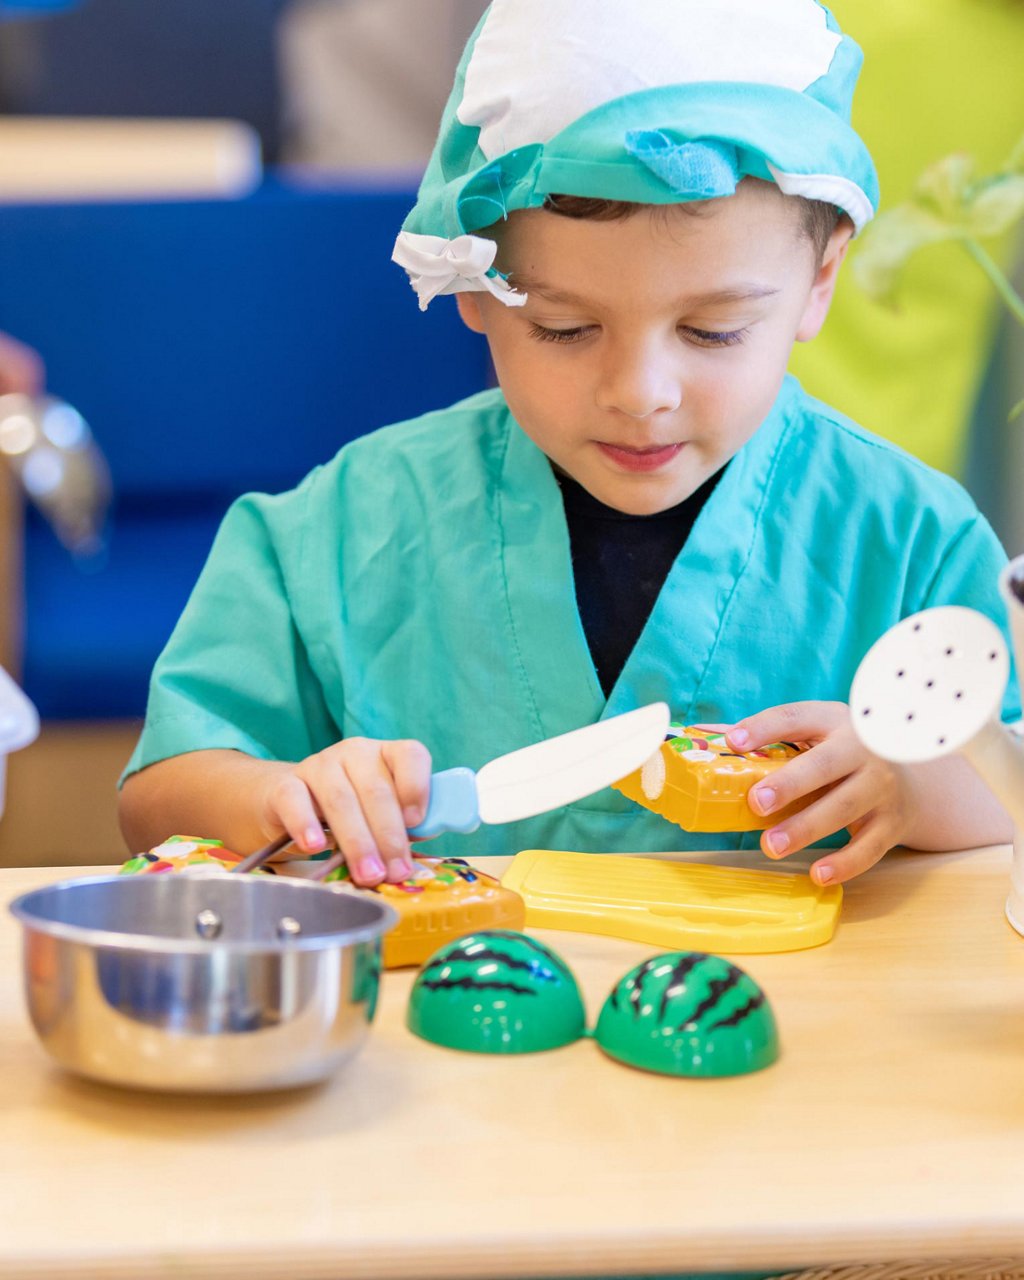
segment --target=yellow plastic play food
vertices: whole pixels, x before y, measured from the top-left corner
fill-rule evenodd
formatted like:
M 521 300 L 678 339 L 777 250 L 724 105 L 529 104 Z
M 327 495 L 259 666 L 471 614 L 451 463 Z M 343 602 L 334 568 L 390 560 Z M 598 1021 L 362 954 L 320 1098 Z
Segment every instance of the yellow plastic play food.
M 413 857 L 413 875 L 397 884 L 385 883 L 367 891 L 353 886 L 347 866 L 341 866 L 327 876 L 326 883 L 347 888 L 356 893 L 370 892 L 383 897 L 398 914 L 398 924 L 383 937 L 382 962 L 386 969 L 421 964 L 443 945 L 467 933 L 490 929 L 521 930 L 524 920 L 524 906 L 517 894 L 501 886 L 498 880 L 459 858 L 432 858 L 417 855 Z M 276 868 L 278 875 L 307 878 L 316 874 L 317 860 L 292 860 Z
M 326 878 L 329 883 L 346 887 L 357 893 L 371 892 L 384 898 L 398 913 L 398 923 L 383 938 L 382 961 L 385 968 L 419 965 L 444 944 L 470 932 L 486 929 L 520 930 L 524 922 L 524 905 L 517 894 L 501 886 L 498 880 L 459 858 L 413 857 L 414 874 L 399 884 L 381 884 L 375 889 L 358 889 L 352 884 L 347 866 L 340 866 Z M 174 835 L 155 849 L 127 860 L 120 874 L 191 872 L 207 869 L 231 871 L 243 856 L 224 848 L 219 841 Z M 308 879 L 316 877 L 322 858 L 297 857 L 286 850 L 279 859 L 252 874 Z
M 387 968 L 421 964 L 441 946 L 467 933 L 491 929 L 521 930 L 524 922 L 524 907 L 521 899 L 490 876 L 460 859 L 434 859 L 415 857 L 415 876 L 398 884 L 382 884 L 376 890 L 399 914 L 399 923 L 383 939 L 383 964 Z
M 670 949 L 747 954 L 804 949 L 828 942 L 835 931 L 842 899 L 841 886 L 818 887 L 807 875 L 781 870 L 751 870 L 638 857 L 529 849 L 515 856 L 501 883 L 521 895 L 526 904 L 526 927 L 560 929 L 621 937 Z
M 746 799 L 750 788 L 800 753 L 800 748 L 788 743 L 776 743 L 740 754 L 732 752 L 722 732 L 696 727 L 679 727 L 643 767 L 614 784 L 615 790 L 691 832 L 715 832 L 761 830 L 780 822 L 811 802 L 813 794 L 765 818 L 753 812 Z

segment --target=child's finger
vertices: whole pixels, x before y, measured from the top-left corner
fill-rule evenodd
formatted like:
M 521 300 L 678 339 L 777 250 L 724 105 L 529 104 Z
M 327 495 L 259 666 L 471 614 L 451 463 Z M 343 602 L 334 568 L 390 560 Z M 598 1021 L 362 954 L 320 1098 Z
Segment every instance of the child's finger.
M 406 828 L 414 827 L 424 819 L 429 801 L 432 762 L 430 753 L 423 743 L 414 740 L 385 741 L 382 750 L 384 761 L 390 771 Z
M 782 857 L 804 848 L 843 829 L 872 811 L 877 806 L 879 797 L 873 793 L 863 774 L 851 775 L 827 791 L 806 808 L 763 833 L 761 843 L 763 851 L 770 857 Z
M 760 816 L 768 816 L 785 808 L 790 804 L 837 782 L 853 773 L 864 761 L 864 751 L 855 740 L 845 740 L 837 735 L 823 741 L 802 754 L 791 759 L 749 789 L 748 798 L 749 807 Z
M 344 757 L 344 771 L 357 797 L 366 829 L 385 868 L 386 878 L 393 883 L 409 878 L 413 869 L 409 840 L 394 778 L 386 762 L 381 743 L 368 740 L 364 743 L 354 743 Z
M 776 742 L 801 742 L 819 739 L 836 729 L 848 715 L 846 704 L 837 702 L 806 701 L 783 704 L 767 709 L 737 722 L 727 731 L 726 738 L 733 751 L 748 751 Z
M 885 823 L 875 820 L 869 820 L 863 824 L 856 838 L 842 849 L 831 851 L 813 864 L 810 870 L 811 878 L 818 884 L 840 884 L 853 878 L 874 866 L 894 846 Z
M 303 852 L 314 853 L 322 851 L 327 843 L 321 818 L 316 810 L 313 799 L 306 784 L 294 774 L 288 774 L 277 780 L 268 807 L 269 824 L 282 827 Z
M 307 779 L 314 798 L 335 838 L 339 850 L 344 856 L 354 882 L 360 885 L 377 885 L 387 877 L 387 870 L 363 810 L 362 802 L 343 764 L 338 760 L 319 756 L 310 761 Z

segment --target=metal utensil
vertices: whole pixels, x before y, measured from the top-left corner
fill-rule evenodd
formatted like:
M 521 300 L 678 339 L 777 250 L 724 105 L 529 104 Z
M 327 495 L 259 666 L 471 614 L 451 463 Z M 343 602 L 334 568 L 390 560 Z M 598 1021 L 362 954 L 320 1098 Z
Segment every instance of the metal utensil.
M 427 812 L 422 822 L 408 831 L 412 840 L 426 839 L 448 831 L 469 834 L 481 825 L 511 822 L 568 805 L 607 786 L 641 766 L 658 749 L 667 732 L 671 713 L 666 703 L 658 702 L 505 754 L 484 765 L 478 772 L 461 767 L 432 774 Z M 313 878 L 321 881 L 345 861 L 341 852 L 323 863 Z
M 7 462 L 28 496 L 50 524 L 60 541 L 76 556 L 93 556 L 104 547 L 104 525 L 112 493 L 109 467 L 82 415 L 71 405 L 53 396 L 10 393 L 0 396 L 0 463 Z
M 292 836 L 286 832 L 260 849 L 249 855 L 231 869 L 230 874 L 247 873 L 256 869 L 271 857 L 292 842 Z
M 79 878 L 21 895 L 9 908 L 22 925 L 26 999 L 31 1019 L 44 1048 L 66 1069 L 100 1081 L 142 1089 L 197 1092 L 234 1092 L 279 1089 L 323 1081 L 351 1057 L 367 1037 L 376 1002 L 380 965 L 380 936 L 398 920 L 394 911 L 378 897 L 344 893 L 297 880 L 227 875 L 205 879 L 181 875 Z

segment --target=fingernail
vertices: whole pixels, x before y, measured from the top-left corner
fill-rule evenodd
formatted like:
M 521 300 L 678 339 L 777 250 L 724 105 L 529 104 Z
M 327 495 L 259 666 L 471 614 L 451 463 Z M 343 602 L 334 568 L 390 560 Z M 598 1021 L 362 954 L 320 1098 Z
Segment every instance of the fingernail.
M 731 744 L 742 749 L 750 742 L 750 736 L 748 731 L 741 729 L 728 731 L 727 738 Z
M 407 828 L 414 827 L 419 824 L 422 819 L 422 815 L 420 809 L 414 806 L 411 806 L 404 809 L 403 814 L 404 821 Z
M 813 869 L 813 875 L 819 884 L 823 885 L 829 883 L 836 877 L 833 868 L 829 866 L 818 866 Z
M 359 878 L 366 880 L 379 880 L 385 878 L 386 872 L 383 863 L 374 855 L 360 859 L 357 863 Z
M 776 802 L 776 793 L 773 788 L 765 786 L 754 788 L 754 794 L 760 811 L 764 814 L 768 814 L 774 809 Z
M 400 879 L 407 879 L 412 875 L 413 869 L 411 863 L 405 859 L 396 859 L 389 864 L 389 869 L 392 875 L 396 876 Z
M 774 857 L 781 857 L 788 849 L 790 845 L 789 837 L 782 831 L 770 831 L 766 836 L 766 842 L 770 855 Z
M 323 828 L 318 826 L 312 826 L 307 828 L 304 834 L 304 841 L 308 849 L 314 851 L 320 851 L 326 846 L 326 838 Z

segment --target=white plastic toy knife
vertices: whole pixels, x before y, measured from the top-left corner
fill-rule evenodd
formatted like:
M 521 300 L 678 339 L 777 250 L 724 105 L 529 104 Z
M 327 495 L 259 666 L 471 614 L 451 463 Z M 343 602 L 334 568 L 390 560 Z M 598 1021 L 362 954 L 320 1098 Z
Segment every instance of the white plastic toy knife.
M 31 743 L 39 732 L 39 719 L 35 707 L 0 666 L 0 815 L 3 811 L 5 794 L 6 755 Z
M 39 718 L 34 706 L 6 672 L 0 667 L 0 755 L 18 750 L 32 742 L 38 734 Z
M 568 805 L 617 781 L 644 764 L 656 751 L 666 736 L 670 715 L 667 703 L 653 704 L 529 746 L 492 760 L 475 773 L 469 768 L 453 768 L 433 775 L 428 809 L 423 821 L 409 832 L 411 839 L 424 839 L 446 832 L 471 833 L 482 823 L 495 824 L 511 822 Z

